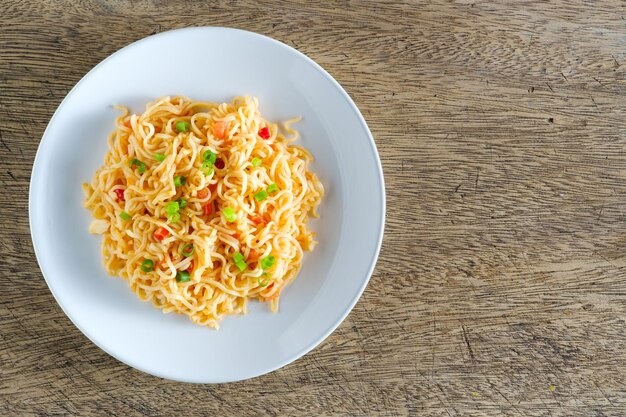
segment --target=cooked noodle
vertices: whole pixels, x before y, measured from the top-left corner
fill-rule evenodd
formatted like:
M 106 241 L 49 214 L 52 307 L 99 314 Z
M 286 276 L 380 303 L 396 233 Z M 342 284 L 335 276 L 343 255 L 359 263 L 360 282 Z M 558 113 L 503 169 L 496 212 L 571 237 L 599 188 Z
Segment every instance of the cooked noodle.
M 84 206 L 90 210 L 95 219 L 90 226 L 90 232 L 103 235 L 102 250 L 103 263 L 109 274 L 123 277 L 141 300 L 149 300 L 166 313 L 174 312 L 188 315 L 193 322 L 215 328 L 226 314 L 246 314 L 246 302 L 251 298 L 269 302 L 273 312 L 277 310 L 281 291 L 296 277 L 301 266 L 304 250 L 312 250 L 315 244 L 314 233 L 305 226 L 310 215 L 317 217 L 315 210 L 324 192 L 322 184 L 307 167 L 313 158 L 306 149 L 288 144 L 298 138 L 298 133 L 286 124 L 282 130 L 259 115 L 257 98 L 237 97 L 232 102 L 219 104 L 195 101 L 182 97 L 166 97 L 148 104 L 143 114 L 130 114 L 124 107 L 108 140 L 109 149 L 104 164 L 96 173 L 91 183 L 83 185 L 86 195 Z

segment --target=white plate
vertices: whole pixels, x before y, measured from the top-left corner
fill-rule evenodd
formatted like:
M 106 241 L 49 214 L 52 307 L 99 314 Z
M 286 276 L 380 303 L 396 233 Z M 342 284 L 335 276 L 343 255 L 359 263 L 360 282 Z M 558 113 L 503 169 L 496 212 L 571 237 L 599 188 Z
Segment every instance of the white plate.
M 50 289 L 66 314 L 89 339 L 115 358 L 142 371 L 173 380 L 203 383 L 236 381 L 264 374 L 286 365 L 313 349 L 341 323 L 361 295 L 373 270 L 381 244 L 385 210 L 384 185 L 380 162 L 371 133 L 355 104 L 333 78 L 311 59 L 282 43 L 254 33 L 224 28 L 191 28 L 157 34 L 127 46 L 97 65 L 72 89 L 52 117 L 39 147 L 32 173 L 29 202 L 31 232 L 37 258 Z M 251 302 L 248 315 L 227 317 L 218 331 L 195 325 L 184 315 L 164 314 L 149 303 L 139 301 L 123 279 L 108 276 L 101 264 L 100 237 L 87 234 L 90 215 L 82 206 L 81 182 L 88 182 L 103 160 L 107 147 L 106 140 L 118 113 L 111 105 L 122 104 L 140 113 L 148 101 L 164 95 L 181 95 L 208 101 L 229 101 L 236 95 L 258 96 L 263 116 L 274 122 L 301 115 L 304 120 L 296 126 L 303 135 L 301 142 L 316 157 L 313 166 L 327 191 L 319 210 L 322 218 L 311 222 L 319 243 L 312 253 L 306 253 L 303 267 L 297 279 L 283 292 L 279 313 L 273 314 L 261 303 Z

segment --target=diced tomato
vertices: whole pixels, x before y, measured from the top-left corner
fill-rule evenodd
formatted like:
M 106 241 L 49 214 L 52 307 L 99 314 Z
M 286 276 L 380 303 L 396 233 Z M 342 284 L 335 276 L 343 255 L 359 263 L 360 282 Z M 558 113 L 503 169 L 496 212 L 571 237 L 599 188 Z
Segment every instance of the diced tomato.
M 201 199 L 203 199 L 207 197 L 208 195 L 208 189 L 204 188 L 205 189 L 198 190 L 197 193 L 197 197 Z
M 258 135 L 263 139 L 269 139 L 271 135 L 270 136 L 270 131 L 268 127 L 263 127 L 258 131 Z
M 119 189 L 119 188 L 112 191 L 116 194 L 116 197 L 117 201 L 124 201 L 125 198 L 124 197 L 125 190 L 123 189 Z
M 233 237 L 237 239 L 239 239 L 240 235 L 239 233 L 235 233 L 231 235 L 233 236 Z
M 226 122 L 222 121 L 215 121 L 213 125 L 213 132 L 216 137 L 220 138 L 224 138 L 224 137 L 226 130 Z
M 213 184 L 209 184 L 209 187 L 208 187 L 211 192 L 211 193 L 215 193 L 215 192 L 217 188 L 217 183 Z
M 161 241 L 169 235 L 169 231 L 164 227 L 159 227 L 153 234 L 154 238 L 159 241 Z
M 225 167 L 225 163 L 224 163 L 223 159 L 219 158 L 217 158 L 214 164 L 215 167 L 219 169 L 223 169 Z
M 208 215 L 212 214 L 213 210 L 213 206 L 212 203 L 206 203 L 203 207 L 203 211 L 204 215 Z

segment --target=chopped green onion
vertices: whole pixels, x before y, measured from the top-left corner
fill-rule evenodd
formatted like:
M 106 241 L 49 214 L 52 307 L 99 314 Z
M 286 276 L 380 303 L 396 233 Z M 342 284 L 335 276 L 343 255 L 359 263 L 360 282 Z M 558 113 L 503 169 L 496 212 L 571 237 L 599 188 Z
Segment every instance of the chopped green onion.
M 243 256 L 240 252 L 236 252 L 233 257 L 233 260 L 240 271 L 244 271 L 247 267 L 247 263 L 244 261 L 244 257 Z
M 210 175 L 213 171 L 213 166 L 217 158 L 217 154 L 210 150 L 208 150 L 203 153 L 203 161 L 201 168 L 205 176 L 206 176 Z
M 215 163 L 217 156 L 218 155 L 210 150 L 208 150 L 203 153 L 203 158 L 204 162 L 207 162 L 212 165 Z
M 274 256 L 270 255 L 269 255 L 266 257 L 261 259 L 260 262 L 261 267 L 265 270 L 270 268 L 275 264 L 276 260 Z
M 259 158 L 256 157 L 251 160 L 251 165 L 254 167 L 258 167 L 262 165 L 262 160 Z
M 262 275 L 258 277 L 258 284 L 260 287 L 264 287 L 268 285 L 270 281 L 270 278 L 268 274 L 267 273 L 263 273 Z M 263 276 L 265 279 L 263 282 L 261 279 Z
M 186 282 L 190 281 L 190 276 L 189 272 L 185 271 L 178 271 L 176 275 L 176 281 L 179 282 Z
M 210 175 L 213 171 L 213 164 L 208 161 L 204 161 L 202 164 L 201 169 L 204 175 L 206 176 Z
M 276 183 L 273 183 L 269 185 L 266 190 L 267 190 L 268 193 L 272 193 L 278 191 L 278 187 Z
M 187 205 L 187 201 L 185 199 L 181 198 L 180 198 L 176 200 L 176 201 L 181 209 L 186 207 Z
M 234 210 L 234 209 L 230 207 L 227 207 L 222 210 L 222 211 L 228 222 L 233 222 L 237 219 L 237 215 Z
M 155 153 L 154 155 L 154 159 L 160 162 L 164 161 L 166 159 L 166 155 L 158 153 Z
M 260 202 L 264 200 L 268 197 L 268 193 L 264 190 L 262 190 L 254 194 L 254 197 L 257 202 Z
M 188 132 L 190 128 L 190 126 L 189 122 L 184 121 L 180 121 L 175 124 L 175 127 L 178 132 Z
M 127 221 L 131 219 L 131 215 L 125 211 L 122 211 L 119 215 L 119 216 L 122 220 Z
M 179 176 L 181 175 L 174 177 L 174 182 L 175 186 L 179 187 L 185 185 L 186 182 L 186 178 L 183 176 Z
M 165 208 L 167 215 L 168 221 L 172 223 L 177 223 L 180 219 L 180 214 L 179 212 L 180 206 L 178 201 L 174 201 L 166 204 Z
M 165 209 L 166 209 L 166 213 L 170 215 L 173 214 L 177 213 L 179 210 L 180 206 L 178 201 L 174 201 L 166 204 Z
M 193 244 L 186 244 L 186 245 L 182 247 L 180 252 L 182 256 L 187 257 L 188 257 L 192 256 L 195 250 Z
M 130 166 L 132 169 L 135 165 L 136 166 L 138 171 L 140 174 L 144 173 L 147 169 L 146 164 L 141 161 L 137 159 L 132 159 L 130 162 Z
M 153 261 L 149 259 L 145 259 L 141 265 L 141 270 L 145 272 L 150 272 L 152 271 L 154 267 L 154 263 Z

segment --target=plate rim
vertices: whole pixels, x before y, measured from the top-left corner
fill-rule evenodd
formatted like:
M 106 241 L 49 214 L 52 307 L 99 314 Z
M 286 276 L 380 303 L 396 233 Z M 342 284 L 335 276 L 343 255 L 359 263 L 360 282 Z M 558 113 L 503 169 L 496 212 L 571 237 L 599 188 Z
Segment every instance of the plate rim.
M 347 317 L 360 299 L 371 278 L 379 256 L 383 240 L 386 216 L 386 200 L 384 176 L 381 162 L 374 138 L 362 114 L 350 96 L 334 77 L 310 57 L 296 49 L 278 40 L 262 34 L 237 28 L 218 26 L 193 26 L 169 30 L 147 36 L 132 42 L 115 51 L 102 60 L 81 77 L 60 102 L 50 119 L 40 139 L 31 170 L 28 197 L 28 210 L 30 235 L 37 263 L 46 284 L 58 305 L 65 315 L 76 328 L 95 345 L 110 356 L 130 367 L 149 375 L 173 381 L 198 384 L 215 384 L 249 380 L 273 372 L 294 362 L 313 350 L 331 335 Z M 325 78 L 330 81 L 347 102 L 356 116 L 367 136 L 370 149 L 375 157 L 378 177 L 380 182 L 381 212 L 377 232 L 378 236 L 374 252 L 367 270 L 367 275 L 351 302 L 344 312 L 333 321 L 327 330 L 316 336 L 312 342 L 304 348 L 289 355 L 275 366 L 267 368 L 259 372 L 255 372 L 243 378 L 222 378 L 218 380 L 206 380 L 184 379 L 170 376 L 166 373 L 136 365 L 105 348 L 99 343 L 95 341 L 90 332 L 79 326 L 68 312 L 53 288 L 42 267 L 40 260 L 41 256 L 37 247 L 37 238 L 33 228 L 34 202 L 33 204 L 34 190 L 33 183 L 39 182 L 41 165 L 38 161 L 42 158 L 40 152 L 50 128 L 58 114 L 82 83 L 108 61 L 121 52 L 137 47 L 146 42 L 181 31 L 192 32 L 205 32 L 221 31 L 242 33 L 248 36 L 261 38 L 302 58 L 320 73 Z

